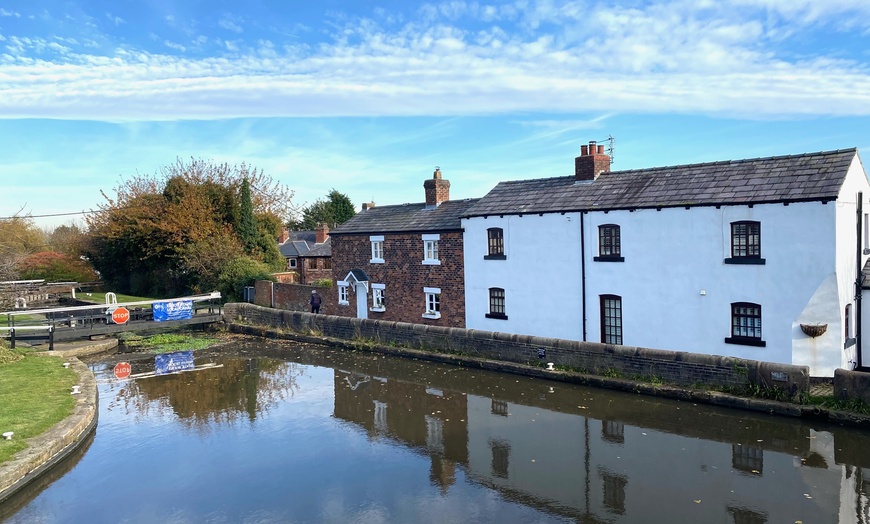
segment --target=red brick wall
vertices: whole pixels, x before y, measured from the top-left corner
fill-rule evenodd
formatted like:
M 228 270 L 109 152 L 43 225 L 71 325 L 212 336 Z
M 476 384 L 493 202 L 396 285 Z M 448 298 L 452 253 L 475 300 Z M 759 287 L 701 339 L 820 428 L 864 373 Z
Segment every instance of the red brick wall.
M 301 272 L 301 283 L 309 285 L 320 279 L 324 279 L 333 280 L 333 274 L 332 270 L 325 267 L 330 261 L 330 259 L 326 257 L 314 257 L 306 258 L 300 258 L 298 270 Z M 313 261 L 317 264 L 317 269 L 310 269 L 309 264 Z
M 310 298 L 312 290 L 317 290 L 322 299 L 320 314 L 337 314 L 337 291 L 334 287 L 324 287 L 296 284 L 273 283 L 268 281 L 255 281 L 255 299 L 253 303 L 270 308 L 274 297 L 274 308 L 295 311 L 310 312 Z
M 384 312 L 367 312 L 370 319 L 396 321 L 451 327 L 465 327 L 463 241 L 461 232 L 440 233 L 439 246 L 440 265 L 423 265 L 424 252 L 422 233 L 384 235 L 383 249 L 385 262 L 381 264 L 371 264 L 371 243 L 368 235 L 332 235 L 332 259 L 334 280 L 343 280 L 351 269 L 361 269 L 369 275 L 371 283 L 385 284 L 386 308 Z M 441 288 L 441 319 L 424 319 L 425 303 L 424 287 Z M 351 287 L 349 295 L 349 305 L 337 305 L 337 315 L 356 317 L 356 291 Z M 371 291 L 370 287 L 368 301 L 371 307 Z M 337 288 L 333 290 L 337 301 Z

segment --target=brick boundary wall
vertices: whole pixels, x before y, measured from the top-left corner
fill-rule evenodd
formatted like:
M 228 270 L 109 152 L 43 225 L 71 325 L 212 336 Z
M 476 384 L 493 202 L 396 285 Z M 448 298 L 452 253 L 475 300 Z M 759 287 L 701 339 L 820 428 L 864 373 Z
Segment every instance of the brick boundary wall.
M 268 308 L 244 303 L 227 303 L 223 310 L 225 322 L 235 321 L 290 330 L 301 333 L 318 333 L 324 336 L 347 340 L 362 340 L 388 346 L 400 346 L 419 350 L 466 355 L 473 357 L 540 366 L 551 363 L 599 375 L 618 374 L 625 377 L 656 378 L 668 383 L 681 385 L 746 386 L 780 387 L 792 394 L 809 391 L 809 372 L 807 367 L 693 353 L 614 345 L 476 330 L 324 315 Z
M 338 306 L 337 288 L 333 287 L 318 286 L 302 284 L 273 282 L 265 280 L 257 280 L 254 285 L 255 289 L 254 305 L 270 308 L 274 304 L 275 308 L 294 311 L 310 312 L 310 298 L 312 290 L 317 290 L 322 299 L 320 313 L 325 314 L 335 314 Z

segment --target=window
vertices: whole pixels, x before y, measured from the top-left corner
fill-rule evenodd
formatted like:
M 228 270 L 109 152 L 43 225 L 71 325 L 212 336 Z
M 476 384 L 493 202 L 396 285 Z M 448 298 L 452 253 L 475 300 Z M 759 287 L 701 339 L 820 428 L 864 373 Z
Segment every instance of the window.
M 506 319 L 508 318 L 505 312 L 505 290 L 501 288 L 489 288 L 489 313 L 485 314 L 485 318 Z
M 621 255 L 621 243 L 620 226 L 613 224 L 599 225 L 599 256 L 593 258 L 594 261 L 614 262 L 621 262 L 625 260 Z
M 323 269 L 331 269 L 331 258 L 330 258 L 326 257 L 328 258 L 323 258 Z
M 850 347 L 856 344 L 857 341 L 853 334 L 852 325 L 852 304 L 847 304 L 845 308 L 844 317 L 844 325 L 845 341 L 844 348 Z
M 337 281 L 338 289 L 338 303 L 341 305 L 349 305 L 348 296 L 348 290 L 349 286 L 347 281 Z
M 422 316 L 426 318 L 436 319 L 441 318 L 440 307 L 440 296 L 441 292 L 440 288 L 423 288 L 425 296 L 425 311 Z
M 436 234 L 424 234 L 422 236 L 424 247 L 424 258 L 422 263 L 426 265 L 440 265 L 439 255 L 438 251 L 439 245 L 440 235 Z
M 508 478 L 510 451 L 510 444 L 502 440 L 490 439 L 489 443 L 492 455 L 492 472 L 494 476 L 501 478 Z
M 488 254 L 483 258 L 491 260 L 505 260 L 503 229 L 501 228 L 487 228 L 488 248 Z
M 600 295 L 601 335 L 601 343 L 616 344 L 621 345 L 623 340 L 622 331 L 622 312 L 621 297 L 614 295 Z
M 308 261 L 308 269 L 317 269 L 317 259 L 315 258 L 309 258 Z
M 725 259 L 725 263 L 734 264 L 764 264 L 765 260 L 760 255 L 761 250 L 760 237 L 760 222 L 752 221 L 741 221 L 731 223 L 731 258 Z
M 725 339 L 726 343 L 765 347 L 767 343 L 762 340 L 761 305 L 757 304 L 744 302 L 731 303 L 731 336 Z
M 385 311 L 385 284 L 380 284 L 374 283 L 371 285 L 372 289 L 372 304 L 371 311 Z
M 370 236 L 371 246 L 371 257 L 370 263 L 384 263 L 384 259 L 383 246 L 384 236 Z
M 297 259 L 295 258 L 292 258 L 288 259 L 288 267 L 291 268 L 296 268 L 297 266 Z

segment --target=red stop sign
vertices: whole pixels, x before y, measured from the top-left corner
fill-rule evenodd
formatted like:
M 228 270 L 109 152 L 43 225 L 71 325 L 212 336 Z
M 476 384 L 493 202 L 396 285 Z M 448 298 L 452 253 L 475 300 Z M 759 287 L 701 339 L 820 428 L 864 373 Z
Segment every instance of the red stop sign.
M 131 372 L 131 364 L 127 362 L 120 362 L 114 366 L 114 374 L 116 378 L 121 379 L 128 378 Z
M 118 307 L 112 311 L 111 317 L 114 323 L 119 324 L 123 324 L 127 323 L 130 317 L 129 311 L 124 307 Z

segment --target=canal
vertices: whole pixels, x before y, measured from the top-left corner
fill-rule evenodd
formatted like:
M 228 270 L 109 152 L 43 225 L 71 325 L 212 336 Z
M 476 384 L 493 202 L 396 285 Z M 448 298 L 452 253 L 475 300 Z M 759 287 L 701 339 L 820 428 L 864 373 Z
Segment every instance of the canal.
M 862 478 L 870 463 L 870 436 L 857 430 L 641 396 L 366 353 L 355 353 L 289 342 L 242 339 L 196 354 L 197 371 L 154 377 L 154 355 L 118 355 L 88 362 L 99 382 L 100 409 L 98 430 L 85 446 L 43 480 L 0 506 L 0 521 L 13 523 L 298 522 L 500 522 L 650 522 L 751 524 L 768 523 L 870 523 L 870 480 Z M 111 374 L 115 362 L 130 360 L 135 379 L 118 381 Z

